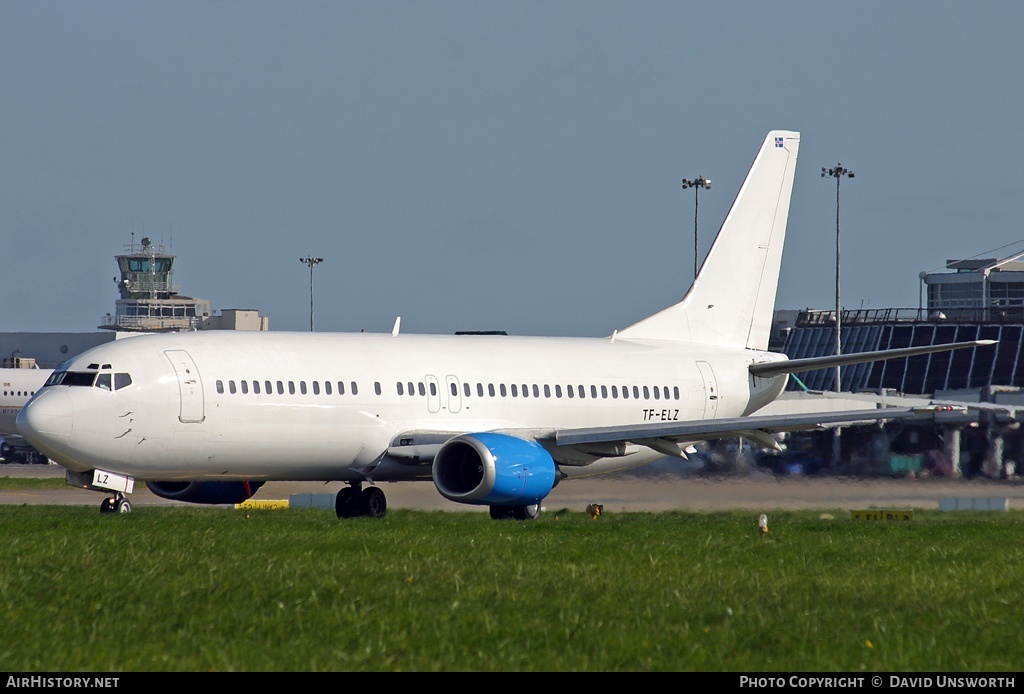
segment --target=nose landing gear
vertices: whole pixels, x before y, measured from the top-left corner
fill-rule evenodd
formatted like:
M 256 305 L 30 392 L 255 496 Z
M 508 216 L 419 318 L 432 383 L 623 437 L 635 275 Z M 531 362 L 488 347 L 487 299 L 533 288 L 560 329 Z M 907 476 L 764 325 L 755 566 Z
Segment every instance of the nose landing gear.
M 130 501 L 125 496 L 122 492 L 118 492 L 112 497 L 107 497 L 101 502 L 100 509 L 100 513 L 111 513 L 126 514 L 131 512 L 132 508 Z

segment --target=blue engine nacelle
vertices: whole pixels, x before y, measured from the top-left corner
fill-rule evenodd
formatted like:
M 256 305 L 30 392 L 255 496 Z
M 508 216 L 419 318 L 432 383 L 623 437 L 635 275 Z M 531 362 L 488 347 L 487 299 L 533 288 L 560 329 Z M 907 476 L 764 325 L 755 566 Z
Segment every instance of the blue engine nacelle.
M 525 506 L 539 503 L 554 487 L 558 479 L 557 468 L 550 454 L 538 443 L 503 434 L 489 433 L 476 433 L 456 436 L 442 445 L 433 461 L 433 480 L 440 494 L 451 501 L 468 504 L 502 506 Z
M 263 485 L 263 481 L 257 482 L 240 481 L 230 482 L 157 482 L 147 481 L 146 486 L 151 492 L 160 497 L 178 501 L 203 504 L 235 504 L 240 503 L 252 497 L 259 489 Z

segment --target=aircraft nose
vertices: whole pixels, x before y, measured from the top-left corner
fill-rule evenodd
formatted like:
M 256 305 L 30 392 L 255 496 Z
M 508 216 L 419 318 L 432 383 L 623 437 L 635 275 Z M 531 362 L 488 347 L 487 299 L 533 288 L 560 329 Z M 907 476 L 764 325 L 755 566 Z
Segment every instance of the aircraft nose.
M 21 409 L 17 417 L 16 424 L 19 434 L 43 453 L 60 452 L 66 447 L 73 429 L 73 406 L 70 398 L 65 389 L 51 389 L 39 393 Z

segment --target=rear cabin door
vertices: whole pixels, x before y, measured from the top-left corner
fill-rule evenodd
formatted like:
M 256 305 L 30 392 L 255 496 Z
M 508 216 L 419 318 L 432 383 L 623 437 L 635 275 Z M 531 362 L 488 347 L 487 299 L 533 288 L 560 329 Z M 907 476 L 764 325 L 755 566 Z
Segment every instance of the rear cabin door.
M 717 381 L 713 370 L 709 362 L 703 361 L 696 361 L 697 365 L 703 380 L 705 393 L 704 419 L 713 419 L 717 416 L 718 396 Z

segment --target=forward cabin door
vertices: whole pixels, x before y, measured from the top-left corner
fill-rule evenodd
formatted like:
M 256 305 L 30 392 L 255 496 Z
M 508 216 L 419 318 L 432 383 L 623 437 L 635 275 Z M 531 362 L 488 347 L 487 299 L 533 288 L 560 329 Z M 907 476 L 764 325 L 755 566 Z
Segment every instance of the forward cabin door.
M 205 419 L 204 398 L 203 388 L 198 369 L 189 353 L 184 350 L 166 350 L 165 354 L 175 369 L 179 387 L 180 399 L 180 407 L 179 420 L 184 423 L 200 423 Z

